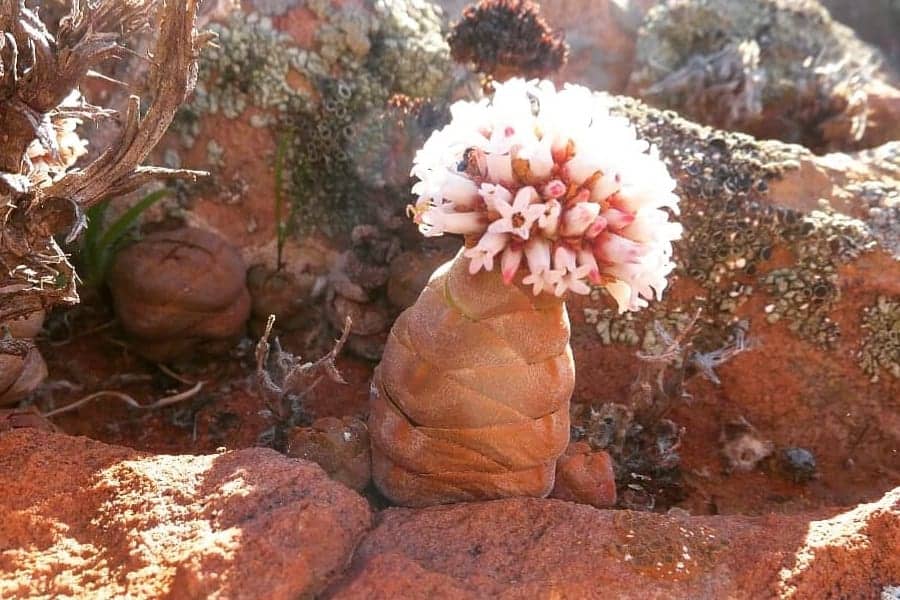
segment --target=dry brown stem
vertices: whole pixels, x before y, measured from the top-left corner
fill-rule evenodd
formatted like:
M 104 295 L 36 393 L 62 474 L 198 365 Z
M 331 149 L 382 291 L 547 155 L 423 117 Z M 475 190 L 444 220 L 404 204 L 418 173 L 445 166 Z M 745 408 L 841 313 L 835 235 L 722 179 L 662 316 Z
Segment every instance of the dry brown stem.
M 0 294 L 0 323 L 61 302 L 77 303 L 76 272 L 52 237 L 66 231 L 72 239 L 84 224 L 83 210 L 105 199 L 132 191 L 152 180 L 171 177 L 196 178 L 203 173 L 140 165 L 168 128 L 178 107 L 194 87 L 199 49 L 211 39 L 209 34 L 197 33 L 193 26 L 199 0 L 72 0 L 70 12 L 61 23 L 55 40 L 34 12 L 25 7 L 24 0 L 9 0 L 0 7 L 0 96 L 0 234 L 0 289 L 24 282 L 25 288 Z M 63 117 L 108 118 L 112 112 L 85 104 L 75 108 L 56 108 L 102 61 L 119 56 L 124 51 L 123 38 L 150 23 L 154 14 L 160 27 L 150 59 L 149 86 L 154 96 L 143 114 L 139 97 L 130 97 L 119 138 L 84 169 L 72 169 L 51 185 L 38 186 L 30 177 L 26 149 L 36 139 L 55 152 L 54 122 Z
M 41 416 L 48 419 L 63 413 L 72 411 L 88 403 L 100 398 L 114 398 L 119 400 L 134 408 L 144 410 L 154 410 L 175 404 L 191 398 L 201 391 L 206 382 L 200 381 L 188 390 L 169 396 L 164 397 L 148 405 L 142 405 L 129 395 L 122 392 L 105 390 L 96 392 L 88 395 L 72 403 L 45 413 Z

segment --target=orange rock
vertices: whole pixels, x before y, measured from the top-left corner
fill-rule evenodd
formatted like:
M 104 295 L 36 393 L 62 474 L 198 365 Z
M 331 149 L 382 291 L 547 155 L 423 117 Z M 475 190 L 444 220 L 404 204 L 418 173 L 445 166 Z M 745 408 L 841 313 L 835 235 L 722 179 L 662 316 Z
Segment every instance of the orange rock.
M 365 501 L 354 492 L 330 480 L 318 466 L 261 448 L 205 455 L 151 455 L 82 438 L 48 433 L 32 429 L 17 429 L 0 434 L 0 536 L 0 598 L 67 597 L 120 598 L 261 598 L 276 600 L 317 597 L 347 563 L 353 550 L 370 523 L 371 513 Z
M 348 575 L 333 589 L 332 600 L 414 598 L 552 598 L 681 599 L 712 598 L 879 598 L 886 587 L 900 582 L 900 487 L 877 501 L 848 510 L 836 509 L 790 515 L 697 517 L 688 515 L 606 510 L 559 501 L 522 498 L 414 510 L 394 508 L 381 512 L 378 525 L 357 548 Z
M 586 442 L 576 442 L 569 445 L 565 453 L 557 463 L 555 486 L 551 494 L 555 498 L 591 505 L 600 508 L 614 506 L 616 502 L 616 485 L 612 459 L 606 451 L 593 451 Z
M 537 297 L 522 287 L 504 285 L 497 273 L 468 274 L 468 261 L 459 256 L 437 270 L 415 304 L 398 319 L 389 337 L 384 356 L 373 381 L 369 428 L 372 441 L 373 477 L 380 490 L 395 503 L 413 506 L 522 495 L 545 496 L 553 486 L 556 459 L 569 441 L 569 401 L 574 385 L 574 367 L 568 342 L 570 329 L 563 302 L 546 294 Z

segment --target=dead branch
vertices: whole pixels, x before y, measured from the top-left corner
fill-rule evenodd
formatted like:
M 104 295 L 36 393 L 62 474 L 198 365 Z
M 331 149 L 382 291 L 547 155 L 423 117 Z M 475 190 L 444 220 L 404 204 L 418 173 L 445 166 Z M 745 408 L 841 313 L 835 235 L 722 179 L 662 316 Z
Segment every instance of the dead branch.
M 194 31 L 198 0 L 73 0 L 70 14 L 62 20 L 55 40 L 34 12 L 25 7 L 24 0 L 9 0 L 0 7 L 0 126 L 6 142 L 0 150 L 0 288 L 25 283 L 14 292 L 0 293 L 0 323 L 61 302 L 77 303 L 77 275 L 52 236 L 68 231 L 73 238 L 84 224 L 84 210 L 105 199 L 132 191 L 148 182 L 162 178 L 197 178 L 205 173 L 140 166 L 171 124 L 175 112 L 195 85 L 199 49 L 210 40 L 210 35 Z M 77 117 L 106 118 L 112 113 L 83 103 L 80 107 L 57 107 L 101 61 L 123 54 L 122 37 L 150 24 L 154 10 L 160 27 L 150 59 L 149 83 L 154 95 L 146 112 L 142 114 L 138 97 L 130 97 L 119 139 L 84 169 L 72 169 L 50 185 L 36 185 L 30 176 L 26 150 L 35 139 L 54 154 L 56 150 L 54 119 Z

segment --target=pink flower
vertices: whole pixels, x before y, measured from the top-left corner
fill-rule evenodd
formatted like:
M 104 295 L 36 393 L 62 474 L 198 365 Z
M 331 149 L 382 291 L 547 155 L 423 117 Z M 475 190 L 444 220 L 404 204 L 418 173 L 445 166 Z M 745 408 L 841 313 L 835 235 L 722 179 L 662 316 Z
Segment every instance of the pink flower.
M 557 233 L 559 224 L 559 218 L 561 211 L 561 205 L 556 199 L 552 199 L 541 205 L 542 210 L 537 222 L 544 236 L 551 238 L 555 237 Z
M 529 237 L 531 227 L 543 212 L 543 206 L 539 204 L 532 204 L 540 198 L 533 187 L 528 186 L 519 189 L 512 205 L 495 195 L 493 200 L 493 207 L 500 215 L 499 219 L 490 224 L 488 231 L 492 233 L 511 233 L 526 241 Z
M 635 262 L 645 253 L 646 249 L 640 244 L 629 239 L 613 233 L 605 232 L 597 237 L 594 243 L 594 253 L 599 260 L 612 264 L 621 263 L 631 263 Z
M 562 219 L 562 225 L 560 229 L 561 235 L 565 237 L 582 236 L 595 221 L 599 215 L 600 211 L 600 206 L 595 203 L 586 201 L 576 204 L 566 212 Z
M 488 233 L 483 235 L 476 246 L 465 250 L 464 256 L 471 259 L 469 270 L 472 275 L 483 269 L 490 272 L 493 268 L 493 261 L 495 256 L 504 249 L 507 243 L 508 234 Z
M 620 230 L 628 226 L 634 221 L 635 217 L 634 213 L 628 213 L 614 208 L 610 208 L 602 212 L 602 215 L 606 220 L 608 227 L 613 230 Z
M 504 281 L 507 285 L 511 283 L 520 266 L 523 255 L 523 248 L 519 245 L 511 245 L 506 247 L 501 258 L 501 272 Z
M 551 248 L 549 242 L 541 238 L 534 238 L 525 244 L 524 250 L 526 259 L 530 273 L 522 280 L 524 284 L 533 286 L 533 291 L 534 295 L 538 295 L 545 289 L 551 289 L 555 281 L 555 273 L 551 274 Z
M 486 216 L 480 212 L 449 212 L 437 207 L 428 210 L 421 214 L 419 230 L 427 237 L 441 236 L 445 233 L 453 233 L 465 235 L 477 234 L 483 232 L 487 223 Z
M 493 181 L 505 184 L 509 184 L 515 181 L 512 168 L 511 157 L 509 154 L 486 154 L 487 177 Z
M 563 196 L 567 191 L 565 183 L 557 178 L 548 182 L 543 191 L 544 196 L 551 199 L 557 199 Z
M 412 188 L 418 199 L 411 211 L 423 235 L 461 234 L 467 237 L 470 272 L 493 269 L 494 259 L 499 256 L 502 280 L 511 284 L 525 264 L 522 282 L 536 293 L 589 293 L 591 284 L 605 286 L 623 310 L 637 310 L 662 293 L 672 268 L 672 242 L 681 236 L 681 225 L 670 220 L 670 213 L 679 211 L 675 183 L 656 150 L 640 138 L 624 118 L 609 116 L 603 100 L 582 86 L 567 86 L 558 92 L 552 83 L 514 79 L 496 85 L 492 98 L 473 102 L 457 102 L 451 109 L 452 120 L 446 127 L 433 133 L 416 156 L 411 174 L 419 180 Z
M 583 281 L 590 273 L 590 266 L 583 265 L 575 268 L 574 270 L 563 272 L 556 281 L 554 292 L 557 297 L 562 297 L 568 290 L 580 295 L 586 295 L 590 293 L 590 287 Z

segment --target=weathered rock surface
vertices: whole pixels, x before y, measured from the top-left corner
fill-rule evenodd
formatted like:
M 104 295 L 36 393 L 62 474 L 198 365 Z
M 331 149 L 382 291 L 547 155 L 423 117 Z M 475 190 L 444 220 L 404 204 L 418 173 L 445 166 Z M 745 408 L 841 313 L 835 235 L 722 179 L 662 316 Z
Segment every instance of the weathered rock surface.
M 826 9 L 816 0 L 760 0 L 752 3 L 738 0 L 691 0 L 658 4 L 646 14 L 637 37 L 635 60 L 628 91 L 659 107 L 670 108 L 699 121 L 727 129 L 744 131 L 762 138 L 775 138 L 806 145 L 819 151 L 871 147 L 899 137 L 897 121 L 900 114 L 900 91 L 892 86 L 891 75 L 880 70 L 884 61 L 877 50 L 860 41 L 850 29 L 833 20 Z
M 898 488 L 877 502 L 850 510 L 791 516 L 743 517 L 700 517 L 600 510 L 555 500 L 514 499 L 416 510 L 392 509 L 383 512 L 377 528 L 361 543 L 348 576 L 332 590 L 332 599 L 428 598 L 670 598 L 876 598 L 883 587 L 897 583 L 900 573 L 900 492 Z
M 328 479 L 319 467 L 260 448 L 207 456 L 154 456 L 93 441 L 28 429 L 18 429 L 0 434 L 0 588 L 0 598 L 117 597 L 142 598 L 308 598 L 319 592 L 345 567 L 357 541 L 370 523 L 370 512 L 364 500 L 349 489 Z
M 657 353 L 665 346 L 653 324 L 657 322 L 670 333 L 681 332 L 699 308 L 703 310 L 692 338 L 694 358 L 714 369 L 719 385 L 697 376 L 687 382 L 687 390 L 695 400 L 690 404 L 674 397 L 668 418 L 687 428 L 681 453 L 694 490 L 691 511 L 751 512 L 768 503 L 772 494 L 798 503 L 793 511 L 816 504 L 847 505 L 874 498 L 900 483 L 895 457 L 900 445 L 900 352 L 895 333 L 900 317 L 900 265 L 897 233 L 900 229 L 900 145 L 894 143 L 857 154 L 831 154 L 819 157 L 801 147 L 703 127 L 627 98 L 612 98 L 613 111 L 631 119 L 643 137 L 656 145 L 677 181 L 685 237 L 675 244 L 676 271 L 662 301 L 637 314 L 618 315 L 603 293 L 569 299 L 573 348 L 579 369 L 573 403 L 623 402 L 636 379 L 641 363 L 635 352 Z M 813 451 L 821 477 L 804 489 L 781 490 L 765 476 L 722 476 L 722 465 L 709 441 L 718 438 L 724 423 L 743 416 L 778 448 L 800 446 Z M 719 365 L 723 350 L 733 349 L 739 340 L 751 340 L 750 349 Z M 734 484 L 743 490 L 733 495 L 728 490 Z

